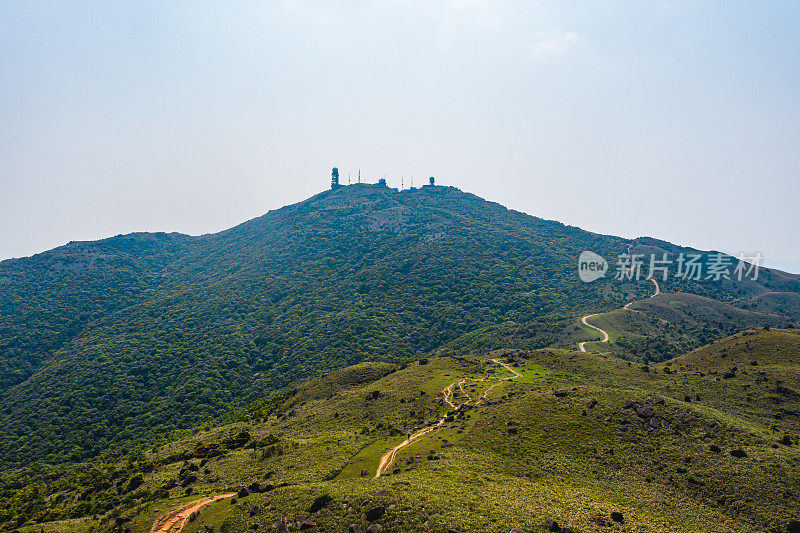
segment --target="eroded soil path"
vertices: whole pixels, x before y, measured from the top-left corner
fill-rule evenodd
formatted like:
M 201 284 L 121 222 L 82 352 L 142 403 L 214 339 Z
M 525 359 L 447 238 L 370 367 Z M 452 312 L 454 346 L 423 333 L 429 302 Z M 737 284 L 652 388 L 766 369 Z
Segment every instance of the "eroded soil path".
M 405 447 L 434 431 L 444 424 L 449 415 L 444 415 L 436 424 L 421 429 L 408 436 L 405 440 L 396 446 L 389 450 L 382 456 L 377 469 L 375 477 L 379 477 L 389 468 L 394 464 L 398 452 Z M 453 382 L 443 389 L 444 402 L 448 404 L 451 408 L 456 409 L 462 405 L 468 404 L 474 401 L 472 397 L 463 389 L 463 384 L 468 381 L 481 382 L 490 381 L 485 378 L 466 378 L 458 382 Z M 486 389 L 480 397 L 475 403 L 476 405 L 485 401 L 488 397 L 491 390 L 505 381 L 521 377 L 521 374 L 514 369 L 509 365 L 496 358 L 491 360 L 508 370 L 512 375 L 501 379 Z M 457 385 L 465 397 L 468 399 L 457 407 L 453 402 L 453 390 Z
M 193 502 L 186 507 L 176 510 L 170 511 L 157 518 L 150 530 L 150 533 L 177 533 L 181 532 L 188 522 L 190 515 L 194 512 L 199 512 L 202 508 L 210 503 L 235 496 L 235 493 L 229 493 L 201 499 Z
M 657 281 L 656 280 L 651 278 L 651 280 L 654 284 L 655 285 L 655 289 L 654 293 L 648 298 L 652 298 L 660 294 L 660 287 Z M 626 310 L 638 312 L 638 310 L 630 309 L 631 305 L 637 302 L 638 301 L 633 301 L 628 303 L 622 308 L 626 309 Z
M 581 322 L 585 325 L 601 333 L 603 337 L 600 341 L 584 341 L 577 344 L 581 352 L 586 352 L 585 345 L 589 342 L 594 342 L 605 343 L 609 341 L 609 334 L 604 330 L 597 326 L 591 324 L 586 320 L 602 313 L 597 313 L 588 315 L 581 318 Z M 656 296 L 660 293 L 660 287 L 657 281 L 651 278 L 651 280 L 655 286 L 655 292 L 648 298 L 652 298 Z M 635 312 L 639 312 L 638 310 L 630 309 L 630 306 L 637 301 L 633 301 L 623 305 L 623 309 Z

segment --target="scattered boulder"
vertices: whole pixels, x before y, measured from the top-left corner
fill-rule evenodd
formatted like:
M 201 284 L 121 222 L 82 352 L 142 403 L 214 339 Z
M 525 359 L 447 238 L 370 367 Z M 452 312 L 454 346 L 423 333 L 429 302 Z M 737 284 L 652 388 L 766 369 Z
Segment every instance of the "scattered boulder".
M 188 520 L 190 522 L 194 522 L 197 518 L 199 515 L 200 514 L 196 511 L 194 511 L 189 515 Z
M 514 435 L 518 434 L 518 429 L 516 426 L 512 426 L 507 428 L 508 433 Z
M 348 529 L 348 533 L 362 533 L 362 529 L 360 524 L 351 524 Z
M 184 479 L 180 485 L 184 488 L 197 482 L 198 478 L 195 474 L 188 474 Z
M 390 492 L 388 489 L 381 489 L 373 494 L 373 496 L 378 497 L 385 497 L 389 496 Z
M 512 528 L 509 533 L 526 533 L 525 531 L 519 528 Z
M 624 404 L 623 405 L 622 409 L 632 409 L 636 406 L 635 405 L 631 400 L 626 400 Z
M 710 451 L 714 453 L 719 453 L 722 451 L 720 447 L 714 444 L 711 444 L 709 447 Z
M 419 360 L 419 364 L 422 365 L 426 365 L 430 362 L 429 361 L 427 358 L 423 358 Z
M 214 526 L 210 524 L 206 524 L 204 527 L 205 531 L 208 533 L 214 533 Z
M 613 512 L 612 511 L 611 516 L 612 521 L 620 523 L 624 523 L 624 517 L 622 513 L 620 512 Z
M 376 523 L 369 525 L 366 531 L 366 533 L 379 533 L 383 530 L 382 525 Z
M 748 454 L 742 449 L 735 449 L 730 452 L 730 455 L 736 458 L 743 458 L 748 456 Z
M 561 532 L 561 528 L 560 526 L 555 520 L 551 519 L 547 519 L 545 524 L 546 528 L 547 531 L 559 533 Z
M 273 525 L 276 531 L 276 533 L 289 533 L 289 530 L 283 518 L 279 518 Z
M 376 520 L 380 518 L 384 515 L 386 510 L 383 504 L 375 507 L 366 512 L 366 519 L 371 522 Z
M 555 390 L 553 394 L 555 395 L 553 396 L 559 397 L 559 398 L 567 396 L 567 391 L 563 390 Z
M 314 500 L 309 508 L 309 513 L 315 513 L 327 506 L 334 499 L 330 495 L 325 494 L 318 497 Z
M 300 530 L 304 530 L 312 528 L 317 526 L 317 523 L 311 518 L 307 515 L 297 515 L 295 519 L 296 524 Z
M 731 379 L 736 377 L 736 375 L 735 371 L 731 370 L 722 375 L 724 379 Z
M 368 475 L 368 471 L 367 469 L 363 469 L 360 474 L 362 478 L 363 477 Z
M 249 512 L 249 516 L 252 517 L 260 513 L 261 509 L 261 507 L 260 506 L 256 504 L 251 508 Z
M 591 409 L 598 405 L 598 401 L 594 399 L 593 399 L 585 405 L 586 409 Z
M 654 412 L 651 407 L 645 406 L 643 406 L 636 409 L 636 411 L 637 415 L 641 418 L 648 418 L 653 417 L 655 413 Z
M 665 405 L 665 399 L 662 397 L 658 397 L 653 398 L 653 403 L 657 405 Z
M 250 492 L 247 488 L 242 488 L 238 491 L 237 495 L 239 498 L 243 498 L 249 496 Z

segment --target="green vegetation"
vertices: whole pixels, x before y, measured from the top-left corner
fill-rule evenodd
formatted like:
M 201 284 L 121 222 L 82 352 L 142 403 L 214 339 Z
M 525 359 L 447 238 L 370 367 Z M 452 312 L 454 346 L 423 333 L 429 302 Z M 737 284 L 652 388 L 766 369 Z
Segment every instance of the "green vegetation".
M 757 281 L 668 281 L 654 299 L 650 281 L 622 282 L 605 278 L 586 285 L 577 278 L 575 260 L 587 248 L 610 259 L 623 252 L 676 254 L 690 250 L 644 237 L 633 241 L 591 233 L 516 212 L 448 187 L 399 192 L 382 186 L 339 187 L 215 235 L 136 234 L 68 245 L 33 257 L 0 262 L 0 530 L 40 531 L 149 530 L 154 521 L 204 497 L 249 488 L 251 495 L 210 503 L 185 530 L 246 531 L 256 520 L 264 529 L 280 517 L 312 512 L 320 530 L 344 530 L 379 502 L 387 508 L 381 520 L 387 530 L 541 530 L 548 518 L 581 532 L 606 527 L 664 531 L 781 531 L 798 513 L 798 333 L 788 329 L 799 318 L 800 277 L 763 269 Z M 381 457 L 410 433 L 432 427 L 445 417 L 453 417 L 400 450 L 388 476 L 374 478 Z M 577 343 L 598 338 L 578 318 L 586 313 L 610 335 L 610 343 L 588 342 L 587 353 L 576 352 Z M 508 371 L 490 360 L 499 356 L 522 375 L 506 382 Z M 471 404 L 455 414 L 442 395 L 445 388 L 455 404 Z
M 305 378 L 367 360 L 396 360 L 434 351 L 444 343 L 482 327 L 507 322 L 524 323 L 546 315 L 617 303 L 609 283 L 586 286 L 575 277 L 574 260 L 582 249 L 591 248 L 611 256 L 624 249 L 624 241 L 524 215 L 447 187 L 400 192 L 385 188 L 353 186 L 326 192 L 215 235 L 199 237 L 137 234 L 88 243 L 74 243 L 31 258 L 0 262 L 0 437 L 0 461 L 8 467 L 37 460 L 53 463 L 81 461 L 132 439 L 192 427 Z
M 465 393 L 475 399 L 509 372 L 484 357 L 442 357 L 390 367 L 383 363 L 365 363 L 315 378 L 276 402 L 270 414 L 202 430 L 135 455 L 73 468 L 53 481 L 43 475 L 12 484 L 10 476 L 4 483 L 5 516 L 14 513 L 20 531 L 38 531 L 19 522 L 58 519 L 57 510 L 86 506 L 82 521 L 63 522 L 78 531 L 113 527 L 117 517 L 135 532 L 146 532 L 157 518 L 203 495 L 225 494 L 249 487 L 250 494 L 208 505 L 184 531 L 204 531 L 207 524 L 222 532 L 244 532 L 257 522 L 265 529 L 282 516 L 311 515 L 320 531 L 344 531 L 352 523 L 380 522 L 387 531 L 463 530 L 474 531 L 543 530 L 548 518 L 576 531 L 612 530 L 619 512 L 627 529 L 639 531 L 783 531 L 800 510 L 796 494 L 800 487 L 800 373 L 800 331 L 762 329 L 743 332 L 644 371 L 642 366 L 616 358 L 560 349 L 495 351 L 489 355 L 507 362 L 523 375 L 492 388 L 489 403 L 481 404 L 397 453 L 395 474 L 373 477 L 381 455 L 411 429 L 448 413 L 441 391 L 450 384 L 464 381 Z M 221 442 L 236 443 L 225 454 L 206 459 L 190 458 L 195 450 Z M 87 492 L 88 479 L 65 482 L 79 473 L 105 480 L 106 490 Z M 42 507 L 29 517 L 24 504 L 37 482 Z M 381 517 L 366 521 L 361 514 L 383 505 Z M 735 376 L 726 378 L 720 371 L 735 367 Z M 460 391 L 453 401 L 459 404 L 469 399 Z

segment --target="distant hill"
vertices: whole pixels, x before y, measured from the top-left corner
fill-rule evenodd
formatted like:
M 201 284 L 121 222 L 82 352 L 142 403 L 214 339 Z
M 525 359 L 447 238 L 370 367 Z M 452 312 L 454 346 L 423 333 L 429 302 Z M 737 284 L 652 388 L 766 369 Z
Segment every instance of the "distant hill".
M 597 234 L 514 211 L 453 188 L 432 187 L 403 191 L 365 184 L 329 190 L 217 234 L 194 237 L 177 234 L 132 234 L 94 242 L 76 242 L 32 257 L 0 262 L 0 459 L 4 466 L 39 461 L 55 463 L 81 460 L 133 439 L 196 425 L 302 379 L 359 362 L 398 360 L 430 353 L 453 341 L 497 325 L 553 324 L 589 312 L 613 309 L 648 294 L 649 286 L 600 280 L 586 285 L 575 275 L 578 253 L 588 249 L 610 258 L 636 245 L 674 252 L 685 249 L 655 240 L 630 240 Z M 729 302 L 775 293 L 800 293 L 800 277 L 765 270 L 756 282 L 736 282 L 664 284 L 664 291 L 686 291 Z M 770 300 L 762 299 L 758 312 L 769 312 Z M 557 341 L 561 332 L 554 331 L 547 344 Z
M 185 528 L 186 533 L 273 531 L 272 525 L 286 516 L 295 532 L 307 516 L 315 525 L 309 531 L 347 531 L 350 525 L 382 524 L 383 531 L 481 531 L 506 533 L 516 527 L 526 531 L 752 532 L 756 531 L 795 532 L 800 514 L 800 399 L 798 378 L 800 331 L 757 329 L 731 336 L 660 365 L 640 366 L 612 357 L 561 349 L 492 351 L 487 357 L 440 357 L 397 364 L 367 362 L 328 373 L 239 411 L 222 424 L 203 426 L 186 435 L 125 456 L 62 469 L 28 468 L 0 478 L 0 528 L 19 528 L 21 533 L 108 531 L 146 533 L 180 510 L 212 496 L 236 495 L 205 506 Z M 376 478 L 382 456 L 395 447 L 396 454 L 387 468 Z M 407 436 L 426 429 L 431 430 L 398 449 Z

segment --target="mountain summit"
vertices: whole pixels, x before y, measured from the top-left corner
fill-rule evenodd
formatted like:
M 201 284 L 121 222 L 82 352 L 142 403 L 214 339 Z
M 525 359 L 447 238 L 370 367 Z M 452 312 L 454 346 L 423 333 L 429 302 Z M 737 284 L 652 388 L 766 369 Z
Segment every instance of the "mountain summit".
M 617 308 L 631 296 L 648 294 L 646 284 L 581 283 L 575 270 L 580 251 L 592 250 L 608 258 L 624 252 L 638 242 L 594 233 L 517 212 L 451 187 L 431 186 L 401 191 L 378 185 L 340 186 L 216 234 L 194 237 L 178 234 L 138 233 L 91 242 L 76 242 L 35 256 L 0 262 L 0 456 L 6 464 L 77 461 L 134 438 L 191 427 L 309 376 L 364 361 L 394 360 L 434 353 L 441 347 L 487 327 L 578 317 L 585 311 Z M 727 300 L 778 291 L 800 292 L 798 278 L 765 270 L 757 283 L 728 282 L 693 288 L 704 296 Z M 648 247 L 672 252 L 681 248 L 658 241 L 642 241 Z

